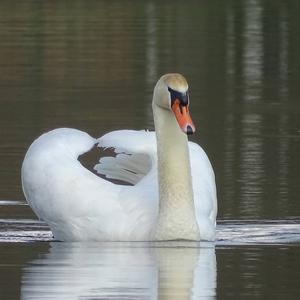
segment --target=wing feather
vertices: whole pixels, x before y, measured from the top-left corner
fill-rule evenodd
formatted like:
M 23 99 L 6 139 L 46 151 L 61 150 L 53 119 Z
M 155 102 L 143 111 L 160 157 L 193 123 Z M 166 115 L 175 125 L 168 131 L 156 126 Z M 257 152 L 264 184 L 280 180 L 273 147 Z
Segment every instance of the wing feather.
M 213 169 L 208 157 L 204 151 L 199 145 L 192 142 L 189 142 L 190 157 L 191 161 L 191 166 L 193 187 L 195 207 L 197 221 L 200 229 L 200 234 L 202 234 L 202 238 L 206 240 L 214 240 L 215 231 L 217 208 L 217 197 L 216 190 L 215 177 Z
M 96 164 L 94 168 L 98 174 L 105 175 L 107 178 L 121 180 L 134 185 L 138 183 L 141 179 L 145 177 L 152 167 L 152 163 L 155 159 L 156 153 L 156 141 L 154 132 L 126 130 L 122 130 L 118 131 L 114 131 L 107 134 L 98 139 L 98 146 L 105 148 L 114 148 L 115 153 L 119 153 L 114 157 L 110 156 L 101 158 L 98 164 Z

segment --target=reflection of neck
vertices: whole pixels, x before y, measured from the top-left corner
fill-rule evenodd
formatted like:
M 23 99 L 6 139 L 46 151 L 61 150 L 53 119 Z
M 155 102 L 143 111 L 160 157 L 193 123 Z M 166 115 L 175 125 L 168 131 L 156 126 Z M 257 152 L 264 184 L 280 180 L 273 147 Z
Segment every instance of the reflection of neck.
M 194 292 L 194 281 L 195 271 L 197 267 L 197 261 L 199 257 L 199 244 L 194 248 L 186 248 L 186 244 L 183 248 L 174 247 L 170 247 L 168 243 L 165 248 L 163 245 L 155 250 L 156 252 L 159 265 L 159 275 L 158 282 L 159 286 L 158 293 L 158 299 L 191 299 Z
M 176 239 L 184 239 L 199 240 L 199 231 L 195 216 L 195 210 L 194 205 L 189 155 L 187 139 L 186 135 L 180 130 L 175 117 L 171 111 L 159 107 L 153 104 L 153 110 L 155 127 L 157 139 L 158 169 L 159 191 L 159 214 L 155 237 L 156 240 Z

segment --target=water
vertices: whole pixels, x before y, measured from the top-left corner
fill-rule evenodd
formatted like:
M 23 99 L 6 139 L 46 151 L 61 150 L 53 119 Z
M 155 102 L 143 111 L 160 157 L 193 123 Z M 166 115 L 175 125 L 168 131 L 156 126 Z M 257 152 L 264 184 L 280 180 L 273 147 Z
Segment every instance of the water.
M 36 243 L 2 243 L 0 247 L 1 251 L 1 272 L 1 290 L 3 299 L 67 299 L 228 299 L 260 298 L 265 299 L 297 299 L 299 288 L 299 264 L 295 266 L 295 261 L 299 255 L 299 247 L 291 245 L 271 246 L 256 245 L 251 247 L 247 246 L 216 246 L 208 244 L 181 242 L 151 243 L 98 243 L 94 244 L 68 243 Z
M 55 242 L 48 226 L 41 221 L 30 219 L 13 218 L 11 219 L 0 219 L 0 266 L 1 292 L 5 299 L 168 299 L 236 299 L 256 297 L 266 299 L 294 299 L 299 291 L 299 283 L 300 225 L 299 221 L 265 221 L 225 221 L 219 220 L 217 228 L 216 243 L 179 241 L 161 242 L 137 242 L 67 243 Z M 19 206 L 28 208 L 24 202 L 13 202 L 5 201 L 0 204 L 8 210 Z
M 242 299 L 299 299 L 299 267 L 300 163 L 300 86 L 300 42 L 299 5 L 298 1 L 126 1 L 75 1 L 71 4 L 66 1 L 17 1 L 0 3 L 0 183 L 0 299 L 41 299 L 46 298 L 77 299 L 195 299 L 199 298 Z M 20 167 L 26 150 L 32 141 L 44 131 L 58 127 L 72 127 L 84 130 L 95 136 L 120 128 L 153 129 L 151 102 L 153 86 L 160 75 L 172 71 L 183 73 L 190 83 L 191 111 L 198 133 L 191 138 L 203 146 L 211 159 L 216 174 L 218 190 L 218 218 L 217 239 L 215 245 L 187 243 L 153 244 L 97 244 L 81 245 L 54 242 L 47 226 L 39 222 L 24 201 L 20 181 Z

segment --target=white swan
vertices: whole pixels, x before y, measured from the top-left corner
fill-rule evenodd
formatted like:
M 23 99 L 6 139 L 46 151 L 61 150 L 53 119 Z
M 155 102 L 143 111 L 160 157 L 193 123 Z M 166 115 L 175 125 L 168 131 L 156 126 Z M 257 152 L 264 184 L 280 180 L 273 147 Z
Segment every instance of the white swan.
M 195 130 L 189 112 L 188 84 L 181 74 L 168 74 L 161 77 L 155 86 L 152 105 L 156 132 L 124 130 L 111 132 L 96 140 L 82 131 L 64 128 L 54 130 L 44 134 L 34 141 L 27 152 L 22 167 L 22 186 L 27 201 L 38 217 L 48 223 L 56 239 L 66 241 L 83 241 L 87 240 L 106 241 L 133 241 L 187 239 L 192 240 L 214 240 L 217 208 L 216 191 L 214 173 L 208 158 L 200 146 L 187 140 L 187 135 Z M 98 173 L 103 174 L 108 178 L 121 179 L 133 184 L 133 186 L 118 185 L 101 178 L 87 169 L 77 160 L 78 156 L 90 150 L 95 145 L 106 148 L 113 147 L 118 155 L 114 157 L 103 157 L 95 167 Z

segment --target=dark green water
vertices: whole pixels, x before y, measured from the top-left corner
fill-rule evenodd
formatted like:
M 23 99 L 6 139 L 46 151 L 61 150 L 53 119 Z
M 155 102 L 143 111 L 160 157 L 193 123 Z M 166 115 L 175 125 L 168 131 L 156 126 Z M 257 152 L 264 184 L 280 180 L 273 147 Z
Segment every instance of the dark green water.
M 300 6 L 298 1 L 205 1 L 0 1 L 0 201 L 0 239 L 0 299 L 42 299 L 46 298 L 77 299 L 106 299 L 110 297 L 125 299 L 196 299 L 202 297 L 212 299 L 297 299 L 300 295 L 299 287 L 300 251 L 299 243 L 300 187 Z M 3 201 L 24 201 L 20 181 L 20 168 L 25 153 L 31 142 L 44 131 L 63 126 L 78 128 L 96 136 L 115 129 L 153 129 L 151 106 L 152 90 L 159 76 L 169 72 L 181 72 L 190 81 L 191 111 L 198 132 L 191 138 L 204 147 L 215 169 L 218 191 L 218 240 L 215 247 L 204 250 L 198 245 L 170 245 L 165 248 L 140 245 L 139 251 L 129 245 L 91 247 L 49 243 L 49 231 L 44 237 L 41 225 L 31 227 L 24 223 L 15 230 L 11 223 L 36 218 L 28 207 L 17 202 L 10 205 Z M 185 264 L 175 264 L 181 257 L 191 257 Z M 275 226 L 268 231 L 263 225 L 268 220 Z M 258 230 L 250 236 L 251 224 L 258 224 Z M 231 220 L 235 221 L 233 229 L 224 225 Z M 240 240 L 244 235 L 249 238 L 250 244 Z M 135 255 L 141 258 L 128 264 Z M 221 241 L 226 231 L 226 243 Z M 63 295 L 63 288 L 71 293 Z M 239 242 L 234 239 L 237 230 Z M 89 256 L 94 258 L 84 264 Z

